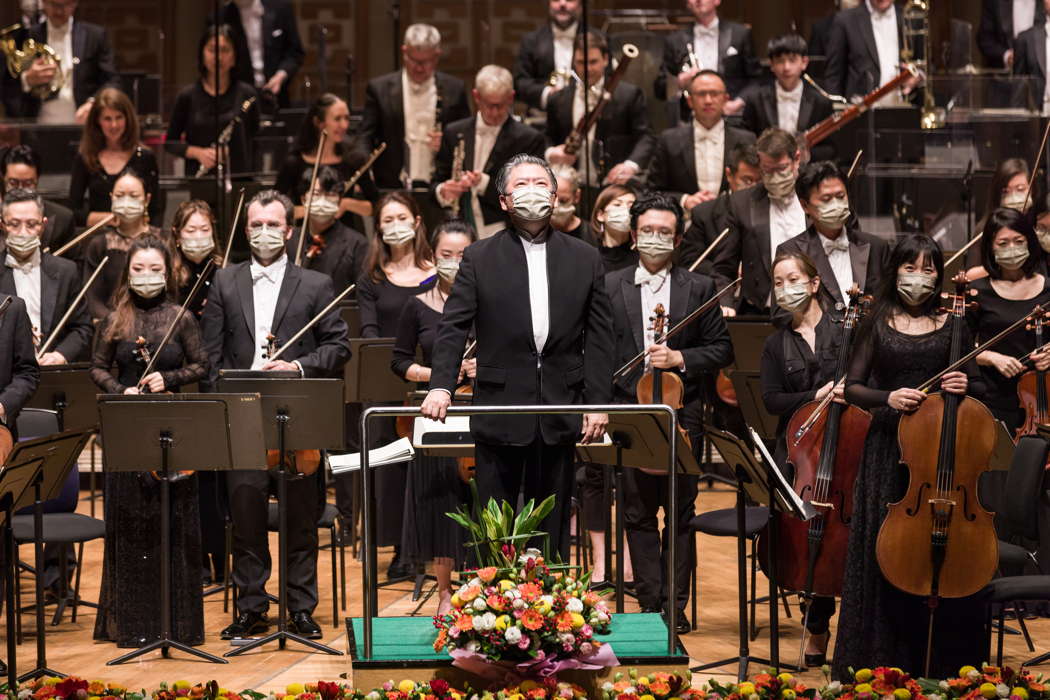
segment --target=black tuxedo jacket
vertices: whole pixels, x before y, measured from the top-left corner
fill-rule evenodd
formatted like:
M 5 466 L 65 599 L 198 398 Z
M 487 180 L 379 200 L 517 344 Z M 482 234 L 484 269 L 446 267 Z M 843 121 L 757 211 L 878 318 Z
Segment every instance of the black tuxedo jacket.
M 745 105 L 742 117 L 742 126 L 757 136 L 770 127 L 779 126 L 778 112 L 775 83 L 769 83 L 749 92 L 745 98 Z M 833 103 L 807 83 L 803 83 L 803 88 L 800 101 L 797 131 L 800 134 L 833 114 Z M 828 140 L 814 147 L 810 159 L 816 161 L 834 159 L 835 150 Z
M 846 233 L 850 244 L 850 262 L 854 280 L 865 294 L 878 295 L 890 254 L 890 246 L 882 239 L 847 225 Z M 820 277 L 819 297 L 824 309 L 842 311 L 845 307 L 840 283 L 836 279 L 829 263 L 818 233 L 812 225 L 805 232 L 779 245 L 776 254 L 791 252 L 804 254 L 812 261 Z
M 601 404 L 612 401 L 613 346 L 612 321 L 600 256 L 594 246 L 557 231 L 549 230 L 546 251 L 549 298 L 549 332 L 543 349 L 537 354 L 533 334 L 526 255 L 518 233 L 506 229 L 467 248 L 446 306 L 434 346 L 431 387 L 454 391 L 468 334 L 475 328 L 477 341 L 477 372 L 473 400 L 476 405 Z M 581 432 L 581 416 L 473 416 L 470 429 L 477 441 L 492 444 L 527 446 L 539 436 L 546 445 L 574 445 Z
M 36 361 L 32 337 L 31 325 L 24 301 L 14 296 L 12 303 L 0 320 L 0 393 L 0 403 L 4 410 L 4 421 L 17 437 L 15 430 L 18 414 L 36 390 L 39 382 L 39 367 Z M 0 297 L 0 303 L 7 296 Z
M 690 122 L 664 131 L 659 135 L 648 173 L 648 184 L 651 189 L 669 192 L 679 198 L 684 194 L 691 194 L 697 192 L 699 188 L 696 171 L 693 124 Z M 752 144 L 757 139 L 753 133 L 726 125 L 725 130 L 723 163 L 727 162 L 730 153 L 737 144 Z M 725 178 L 723 165 L 723 175 L 720 187 L 723 191 L 728 189 L 728 183 Z
M 1029 76 L 1034 78 L 1034 83 L 1032 95 L 1036 102 L 1036 107 L 1040 108 L 1045 90 L 1047 75 L 1046 29 L 1045 24 L 1040 23 L 1022 32 L 1016 39 L 1014 44 L 1015 52 L 1013 71 L 1015 75 Z
M 827 54 L 824 82 L 824 86 L 830 93 L 843 96 L 848 99 L 858 95 L 863 96 L 894 77 L 881 75 L 879 60 L 871 19 L 865 2 L 858 6 L 838 13 L 833 21 Z M 901 2 L 896 4 L 896 12 L 899 45 L 903 46 L 901 35 Z
M 550 22 L 545 22 L 542 26 L 522 37 L 513 69 L 515 91 L 517 99 L 536 109 L 540 109 L 542 94 L 555 67 L 553 33 Z
M 724 209 L 729 192 L 722 192 L 716 198 L 699 204 L 692 209 L 689 224 L 685 231 L 682 241 L 676 251 L 677 263 L 687 270 L 721 233 L 716 222 L 725 218 L 720 212 Z M 698 267 L 696 271 L 708 276 L 714 277 L 714 250 Z
M 324 233 L 325 247 L 320 254 L 308 260 L 306 256 L 310 243 L 305 241 L 303 249 L 302 267 L 324 274 L 331 278 L 334 291 L 337 295 L 360 277 L 368 251 L 368 242 L 364 235 L 336 220 Z M 290 260 L 295 260 L 302 228 L 296 228 L 287 244 L 286 250 Z
M 1013 0 L 983 0 L 981 18 L 976 34 L 977 45 L 984 59 L 984 66 L 991 68 L 1004 68 L 1003 57 L 1005 52 L 1013 47 L 1014 40 L 1013 17 Z M 1045 18 L 1043 3 L 1036 1 L 1033 19 L 1033 26 L 1041 25 Z
M 733 357 L 733 349 L 719 305 L 715 305 L 668 341 L 668 347 L 682 352 L 686 371 L 670 370 L 682 377 L 685 389 L 684 403 L 700 399 L 702 376 L 731 364 Z M 606 291 L 610 299 L 613 314 L 617 367 L 625 364 L 645 349 L 642 327 L 652 315 L 653 310 L 641 308 L 641 288 L 633 283 L 637 265 L 609 273 L 605 278 Z M 673 326 L 713 296 L 716 291 L 714 283 L 708 276 L 688 272 L 686 268 L 675 265 L 671 268 L 669 322 Z M 636 403 L 636 385 L 643 372 L 644 363 L 613 383 L 616 402 Z
M 403 106 L 402 73 L 398 71 L 372 79 L 368 84 L 360 131 L 368 140 L 371 149 L 386 141 L 387 148 L 374 164 L 372 170 L 376 184 L 379 188 L 400 189 L 404 186 L 399 177 L 407 156 L 405 146 L 405 122 Z M 440 124 L 448 124 L 470 116 L 465 86 L 462 80 L 441 72 L 435 72 L 435 79 L 441 105 Z
M 94 24 L 80 21 L 74 17 L 72 42 L 74 58 L 73 81 L 74 102 L 79 106 L 105 86 L 119 86 L 113 50 L 106 29 Z M 4 102 L 8 117 L 35 118 L 40 112 L 41 100 L 22 90 L 20 81 L 13 81 L 5 84 Z M 45 21 L 21 33 L 18 39 L 19 43 L 28 38 L 47 43 L 47 23 Z
M 611 100 L 604 108 L 596 126 L 592 162 L 599 168 L 601 178 L 614 166 L 629 159 L 637 163 L 642 171 L 648 166 L 654 147 L 654 139 L 649 123 L 644 94 L 637 86 L 621 81 L 616 87 Z M 563 144 L 575 125 L 573 118 L 573 103 L 577 87 L 574 83 L 549 97 L 547 113 L 547 138 L 551 146 Z M 583 163 L 578 162 L 576 168 L 582 173 L 584 169 Z
M 827 53 L 830 40 L 831 29 L 837 10 L 833 13 L 816 20 L 812 25 L 810 38 L 808 44 L 808 52 L 809 56 L 815 56 L 824 57 Z
M 212 281 L 201 321 L 203 342 L 210 364 L 210 382 L 213 386 L 221 369 L 250 369 L 257 346 L 265 343 L 265 339 L 255 339 L 254 292 L 249 260 L 217 271 Z M 289 260 L 278 298 L 272 328 L 279 342 L 286 341 L 303 327 L 335 297 L 331 280 L 327 275 L 298 267 Z M 331 310 L 306 333 L 280 358 L 289 362 L 296 360 L 301 364 L 305 377 L 338 377 L 351 354 L 348 336 L 348 328 L 337 310 Z
M 39 330 L 42 342 L 48 338 L 54 328 L 72 305 L 83 284 L 75 262 L 44 253 L 41 257 L 41 326 Z M 87 359 L 87 353 L 90 347 L 94 330 L 86 303 L 82 300 L 64 327 L 56 342 L 52 344 L 51 350 L 59 352 L 70 362 Z M 0 268 L 0 293 L 16 296 L 16 287 L 11 269 L 4 264 Z
M 500 206 L 496 177 L 505 162 L 515 155 L 522 153 L 544 158 L 545 140 L 541 133 L 509 116 L 502 126 L 482 171 L 489 175 L 488 187 L 478 197 L 482 212 L 472 212 L 474 221 L 479 228 L 482 223 L 488 225 L 504 219 L 505 213 Z M 473 170 L 475 150 L 477 116 L 472 116 L 452 123 L 444 128 L 441 148 L 436 157 L 435 177 L 432 189 L 436 193 L 437 186 L 451 178 L 454 152 L 461 134 L 464 142 L 464 170 Z M 461 215 L 465 213 L 470 199 L 469 192 L 461 197 Z
M 289 106 L 289 88 L 304 59 L 304 51 L 298 30 L 294 8 L 287 0 L 262 0 L 263 11 L 262 24 L 263 56 L 263 71 L 265 79 L 269 80 L 278 70 L 284 70 L 288 76 L 278 96 L 280 106 Z M 232 31 L 237 59 L 235 70 L 236 80 L 255 87 L 254 70 L 251 63 L 248 42 L 239 11 L 235 3 L 227 2 L 220 11 L 224 23 L 229 25 Z
M 736 97 L 758 74 L 758 65 L 753 53 L 751 29 L 745 25 L 719 18 L 719 53 L 717 70 L 724 77 L 727 90 L 732 97 Z M 668 81 L 674 81 L 687 61 L 688 53 L 687 46 L 693 41 L 694 24 L 665 36 L 663 58 L 661 68 L 654 82 L 654 94 L 660 99 L 666 99 Z
M 41 247 L 55 250 L 74 238 L 75 226 L 74 216 L 72 210 L 55 202 L 44 199 L 44 215 L 47 219 L 47 223 L 41 235 Z

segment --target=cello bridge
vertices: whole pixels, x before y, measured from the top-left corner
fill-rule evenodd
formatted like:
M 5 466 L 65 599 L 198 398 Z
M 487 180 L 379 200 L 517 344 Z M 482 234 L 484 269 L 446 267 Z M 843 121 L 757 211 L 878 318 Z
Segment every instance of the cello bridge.
M 956 501 L 950 499 L 936 498 L 932 498 L 928 500 L 929 504 L 936 506 L 947 506 L 953 508 L 957 505 Z
M 830 510 L 834 510 L 835 508 L 834 504 L 829 502 L 824 502 L 810 501 L 810 504 L 815 507 L 821 508 L 825 508 Z

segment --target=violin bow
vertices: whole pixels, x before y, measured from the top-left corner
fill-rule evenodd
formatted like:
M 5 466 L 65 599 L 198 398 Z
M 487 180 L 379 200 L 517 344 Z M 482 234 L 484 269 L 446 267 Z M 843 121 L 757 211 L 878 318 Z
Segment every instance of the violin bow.
M 225 249 L 220 268 L 225 269 L 228 263 L 232 248 L 233 239 L 236 232 L 244 202 L 245 194 L 245 188 L 241 187 L 238 202 L 231 227 L 226 244 Z
M 660 338 L 655 340 L 656 344 L 664 343 L 679 332 L 688 324 L 717 304 L 723 294 L 729 291 L 742 281 L 742 276 L 738 278 L 717 292 L 709 299 L 663 334 Z M 643 350 L 613 374 L 614 381 L 623 376 L 644 360 L 647 352 Z
M 864 153 L 864 149 L 859 149 L 855 156 L 849 169 L 846 176 L 846 182 L 849 183 L 852 179 Z
M 319 137 L 315 160 L 307 194 L 307 198 L 304 207 L 304 214 L 300 234 L 297 245 L 295 264 L 300 266 L 302 255 L 304 242 L 308 235 L 310 218 L 309 211 L 313 198 L 313 193 L 317 178 L 320 164 L 322 151 L 327 139 L 327 132 L 322 130 Z
M 1031 201 L 1031 192 L 1035 177 L 1046 149 L 1047 141 L 1050 134 L 1050 123 L 1049 121 L 1043 133 L 1041 144 L 1031 171 L 1029 175 L 1027 186 L 1025 203 L 1022 207 L 1022 211 L 1026 211 Z
M 57 339 L 58 335 L 70 318 L 84 297 L 88 289 L 99 275 L 109 259 L 108 255 L 103 258 L 81 289 L 58 323 L 54 328 L 49 336 L 41 346 L 37 353 L 36 357 L 38 361 L 49 350 L 52 343 Z
M 729 233 L 729 228 L 727 227 L 719 234 L 688 269 L 689 272 L 694 272 L 699 265 L 704 261 L 715 248 Z
M 945 262 L 944 267 L 946 268 L 956 261 L 963 255 L 975 244 L 983 237 L 983 231 L 976 233 L 971 239 Z
M 356 287 L 356 283 L 350 285 L 342 292 L 338 295 L 296 333 L 290 339 L 268 358 L 269 362 L 275 361 L 288 348 L 292 345 L 304 334 L 311 328 Z
M 97 231 L 101 227 L 111 222 L 116 217 L 112 212 L 104 216 L 101 220 L 56 250 L 52 255 L 57 256 L 61 255 L 73 247 L 81 241 Z
M 214 264 L 214 260 L 209 260 L 196 281 L 156 349 L 152 352 L 150 361 L 147 365 L 136 386 L 141 386 L 144 378 L 150 374 L 163 348 L 172 336 L 181 319 L 187 310 L 189 305 L 203 286 Z

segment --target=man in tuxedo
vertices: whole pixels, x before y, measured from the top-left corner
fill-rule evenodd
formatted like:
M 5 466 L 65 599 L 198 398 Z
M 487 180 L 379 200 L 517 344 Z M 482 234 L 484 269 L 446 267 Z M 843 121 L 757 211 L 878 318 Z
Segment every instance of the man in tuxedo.
M 688 98 L 694 117 L 691 123 L 670 128 L 660 134 L 648 175 L 648 184 L 651 189 L 672 192 L 687 213 L 700 203 L 712 200 L 729 186 L 724 172 L 727 157 L 738 144 L 753 144 L 756 136 L 748 131 L 727 126 L 723 119 L 723 109 L 728 96 L 723 78 L 717 72 L 704 70 L 695 75 L 688 89 Z
M 1044 115 L 1050 115 L 1050 94 L 1047 89 L 1047 34 L 1045 21 L 1041 21 L 1021 33 L 1013 44 L 1014 48 L 1011 52 L 1014 74 L 1033 77 L 1033 97 Z M 1043 10 L 1050 14 L 1050 0 L 1037 0 Z
M 34 336 L 34 347 L 38 349 L 47 340 L 58 323 L 72 305 L 81 288 L 81 277 L 76 263 L 42 252 L 42 233 L 47 227 L 45 204 L 38 194 L 30 190 L 15 189 L 5 192 L 2 209 L 5 255 L 4 265 L 0 270 L 0 292 L 18 297 L 25 302 Z M 86 359 L 94 331 L 85 303 L 81 302 L 48 350 L 39 359 L 39 365 L 56 365 Z
M 73 16 L 77 6 L 77 0 L 42 0 L 42 7 L 45 17 L 44 21 L 23 31 L 18 38 L 19 44 L 29 38 L 48 44 L 57 52 L 61 62 L 58 66 L 39 57 L 21 76 L 21 91 L 10 84 L 6 85 L 4 99 L 8 118 L 36 119 L 40 123 L 57 124 L 84 123 L 98 89 L 110 85 L 119 88 L 112 46 L 106 30 L 98 25 L 74 20 Z M 65 79 L 61 88 L 48 94 L 43 100 L 31 93 L 32 89 L 50 84 L 60 70 Z
M 989 68 L 1013 68 L 1015 60 L 1014 41 L 1025 31 L 1044 22 L 1046 13 L 1042 0 L 983 0 L 981 18 L 976 34 L 977 45 L 984 59 L 985 66 Z
M 518 99 L 524 102 L 531 108 L 545 111 L 551 95 L 566 87 L 570 82 L 573 48 L 579 25 L 581 5 L 580 0 L 547 0 L 549 21 L 522 37 L 513 70 L 514 86 Z
M 8 148 L 0 158 L 0 191 L 6 196 L 7 192 L 18 189 L 37 192 L 40 174 L 39 159 L 32 146 L 21 144 Z M 68 208 L 50 200 L 43 200 L 45 226 L 39 237 L 43 249 L 55 250 L 74 237 L 74 213 Z
M 201 322 L 203 342 L 210 361 L 209 383 L 214 385 L 222 369 L 245 369 L 292 372 L 305 377 L 337 377 L 350 355 L 347 326 L 335 309 L 319 320 L 281 360 L 264 359 L 267 336 L 273 334 L 281 343 L 299 331 L 335 297 L 329 276 L 299 267 L 290 261 L 284 249 L 293 223 L 294 210 L 291 200 L 271 189 L 257 193 L 248 203 L 246 227 L 252 259 L 215 272 Z M 227 474 L 227 484 L 233 528 L 233 579 L 238 591 L 238 617 L 221 633 L 224 640 L 259 635 L 269 627 L 266 613 L 269 603 L 265 588 L 271 569 L 268 535 L 268 495 L 278 475 L 271 471 L 240 471 Z M 288 481 L 287 494 L 294 506 L 288 509 L 289 580 L 287 605 L 290 612 L 289 630 L 307 638 L 321 638 L 321 630 L 311 616 L 318 599 L 316 583 L 318 479 L 317 474 Z
M 830 93 L 843 96 L 847 99 L 856 100 L 896 77 L 900 71 L 901 51 L 903 47 L 901 13 L 893 0 L 867 0 L 857 7 L 839 12 L 833 22 L 828 48 L 824 82 L 825 87 Z M 900 92 L 895 92 L 881 100 L 880 105 L 901 104 Z
M 730 98 L 723 105 L 726 115 L 737 114 L 743 109 L 742 91 L 758 76 L 758 66 L 753 54 L 751 31 L 747 26 L 719 18 L 717 10 L 722 0 L 687 0 L 686 4 L 696 21 L 692 26 L 665 36 L 662 65 L 654 83 L 654 93 L 658 99 L 676 100 L 687 91 L 697 73 L 703 70 L 714 71 L 722 75 Z M 682 104 L 681 119 L 688 120 L 687 105 Z
M 723 299 L 723 313 L 730 316 L 740 313 L 769 315 L 770 311 L 771 265 L 777 246 L 807 229 L 805 214 L 795 192 L 795 184 L 800 164 L 800 154 L 795 136 L 774 126 L 762 134 L 756 144 L 762 180 L 761 184 L 730 195 L 725 206 L 724 215 L 716 223 L 717 229 L 728 228 L 730 232 L 714 253 L 714 272 L 719 289 L 736 279 L 739 273 L 743 277 L 738 308 L 731 307 Z
M 832 161 L 812 162 L 801 170 L 796 185 L 796 192 L 804 210 L 812 223 L 804 232 L 779 245 L 775 254 L 788 253 L 802 253 L 811 260 L 819 273 L 820 283 L 818 295 L 824 309 L 842 312 L 849 303 L 848 291 L 855 284 L 866 294 L 875 294 L 879 289 L 890 253 L 890 246 L 882 239 L 861 231 L 850 209 L 845 175 Z
M 806 41 L 798 34 L 788 34 L 771 39 L 768 45 L 768 56 L 775 81 L 751 91 L 745 99 L 743 115 L 743 126 L 757 136 L 770 127 L 777 126 L 793 134 L 800 134 L 833 114 L 833 106 L 830 100 L 822 95 L 802 78 L 809 64 Z M 814 147 L 813 160 L 828 160 L 834 158 L 835 148 L 826 141 Z
M 491 236 L 505 227 L 505 214 L 501 207 L 495 177 L 506 160 L 519 152 L 542 157 L 545 143 L 542 134 L 516 120 L 511 113 L 515 97 L 512 74 L 506 68 L 488 64 L 478 72 L 472 94 L 478 114 L 446 125 L 437 157 L 435 172 L 435 196 L 440 206 L 449 207 L 458 201 L 460 216 L 475 227 L 481 240 Z M 463 171 L 458 179 L 452 179 L 454 154 L 461 141 L 463 145 Z
M 555 145 L 547 150 L 546 158 L 552 165 L 572 165 L 591 185 L 608 184 L 626 184 L 648 165 L 653 149 L 654 139 L 650 128 L 644 94 L 638 87 L 622 80 L 617 84 L 596 125 L 585 135 L 577 153 L 572 155 L 565 153 L 565 143 L 578 122 L 595 106 L 604 89 L 610 62 L 608 42 L 601 33 L 591 30 L 586 34 L 587 52 L 585 61 L 583 35 L 577 36 L 574 48 L 573 63 L 576 74 L 582 76 L 585 70 L 592 91 L 585 103 L 582 86 L 574 82 L 551 97 L 548 103 L 547 136 L 549 142 Z M 590 152 L 590 161 L 579 157 Z
M 444 420 L 456 383 L 468 333 L 475 328 L 477 342 L 477 371 L 474 399 L 475 405 L 606 404 L 612 399 L 613 341 L 609 303 L 603 284 L 604 269 L 595 247 L 551 228 L 550 221 L 556 186 L 554 174 L 544 160 L 521 153 L 507 161 L 496 178 L 501 204 L 510 217 L 510 226 L 491 238 L 474 243 L 466 250 L 434 344 L 430 390 L 420 410 L 431 419 Z M 471 417 L 470 425 L 475 444 L 477 486 L 483 504 L 491 498 L 516 504 L 519 491 L 538 502 L 554 493 L 556 506 L 539 528 L 549 534 L 550 550 L 568 562 L 570 507 L 575 443 L 600 440 L 609 418 L 604 414 L 586 414 L 582 420 L 576 415 L 488 415 Z
M 672 263 L 673 251 L 682 242 L 683 212 L 674 198 L 664 193 L 644 193 L 631 208 L 632 236 L 639 253 L 639 265 L 611 272 L 605 277 L 605 286 L 612 305 L 617 365 L 625 364 L 643 350 L 649 354 L 645 363 L 614 383 L 614 400 L 618 403 L 636 403 L 636 386 L 646 368 L 677 375 L 684 384 L 683 407 L 679 412 L 682 425 L 689 433 L 698 459 L 702 433 L 701 387 L 705 376 L 732 363 L 733 350 L 724 319 L 715 306 L 666 343 L 656 344 L 652 328 L 657 305 L 662 305 L 671 324 L 680 320 L 715 295 L 714 281 Z M 632 562 L 638 599 L 643 612 L 657 612 L 669 610 L 665 573 L 670 536 L 660 537 L 657 512 L 667 501 L 668 477 L 632 469 L 624 475 L 625 528 Z M 694 566 L 693 536 L 690 528 L 697 491 L 697 476 L 678 474 L 677 513 L 676 601 L 678 634 L 684 634 L 691 629 L 684 609 L 689 597 L 689 579 Z
M 222 22 L 231 27 L 237 59 L 235 67 L 235 79 L 257 88 L 261 93 L 271 95 L 281 107 L 289 107 L 289 84 L 303 64 L 304 54 L 293 6 L 288 0 L 229 0 L 221 9 Z
M 441 145 L 442 126 L 470 116 L 464 83 L 459 79 L 436 70 L 441 53 L 441 37 L 437 29 L 427 24 L 413 24 L 407 28 L 401 48 L 404 69 L 369 80 L 360 130 L 372 149 L 385 141 L 387 148 L 374 164 L 372 172 L 377 185 L 381 188 L 430 187 L 434 158 Z

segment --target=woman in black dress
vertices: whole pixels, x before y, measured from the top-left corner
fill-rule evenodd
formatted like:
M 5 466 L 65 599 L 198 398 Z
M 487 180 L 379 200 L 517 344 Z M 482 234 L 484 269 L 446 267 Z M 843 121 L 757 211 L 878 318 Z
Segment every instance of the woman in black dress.
M 762 352 L 760 376 L 763 402 L 767 411 L 778 418 L 776 447 L 774 457 L 781 468 L 785 467 L 788 453 L 785 433 L 791 417 L 804 403 L 821 400 L 833 390 L 840 401 L 844 387 L 834 385 L 834 375 L 841 338 L 841 334 L 831 315 L 824 313 L 817 295 L 820 283 L 816 268 L 808 257 L 795 253 L 785 253 L 777 256 L 772 265 L 774 299 L 778 306 L 791 315 L 791 322 L 767 338 Z M 808 638 L 805 660 L 808 667 L 824 665 L 829 639 L 829 622 L 836 605 L 832 597 L 814 596 L 807 623 Z
M 639 258 L 638 253 L 633 247 L 630 232 L 630 208 L 636 199 L 636 193 L 626 185 L 609 185 L 602 190 L 595 201 L 590 221 L 592 234 L 595 239 L 607 273 L 627 267 L 637 266 Z
M 214 170 L 218 159 L 223 159 L 229 175 L 250 173 L 254 170 L 251 145 L 259 126 L 259 107 L 253 103 L 244 111 L 244 103 L 257 96 L 255 88 L 234 78 L 236 62 L 249 58 L 236 56 L 231 30 L 228 25 L 211 25 L 200 39 L 197 54 L 200 79 L 180 91 L 176 98 L 164 146 L 168 152 L 185 160 L 185 176 L 196 177 L 203 167 L 202 175 Z M 240 120 L 233 129 L 228 145 L 228 153 L 223 153 L 215 146 L 219 133 L 239 115 Z
M 127 260 L 127 252 L 135 239 L 148 235 L 162 237 L 161 230 L 149 224 L 148 208 L 152 199 L 147 189 L 145 177 L 130 170 L 121 174 L 113 184 L 110 208 L 116 216 L 115 223 L 104 227 L 90 238 L 83 248 L 84 275 L 85 281 L 107 255 L 109 259 L 100 276 L 88 289 L 85 296 L 89 311 L 93 319 L 103 319 L 111 309 L 111 298 L 119 286 Z
M 139 123 L 133 106 L 126 94 L 115 88 L 103 88 L 97 95 L 84 126 L 78 152 L 72 163 L 69 199 L 79 226 L 93 226 L 110 212 L 111 195 L 118 176 L 129 170 L 138 173 L 143 180 L 146 192 L 149 196 L 148 217 L 155 222 L 161 222 L 161 200 L 159 196 L 159 181 L 156 157 L 140 140 Z
M 222 254 L 216 243 L 214 215 L 210 206 L 202 200 L 189 200 L 181 203 L 172 220 L 173 270 L 177 290 L 176 301 L 179 305 L 185 302 L 208 262 L 214 263 L 212 269 L 202 287 L 191 302 L 189 308 L 199 320 L 207 297 L 211 278 L 222 261 Z
M 1037 187 L 1028 197 L 1028 183 L 1030 179 L 1030 170 L 1027 161 L 1021 158 L 1008 158 L 998 163 L 989 188 L 985 206 L 977 225 L 978 230 L 984 230 L 994 212 L 1002 208 L 1010 209 L 1026 213 L 1040 202 Z M 973 282 L 987 275 L 987 271 L 982 264 L 982 256 L 979 246 L 974 245 L 968 250 L 965 257 L 968 279 Z
M 421 566 L 430 560 L 437 583 L 439 596 L 437 614 L 443 614 L 451 608 L 451 575 L 454 568 L 464 562 L 465 530 L 450 526 L 451 520 L 444 514 L 455 511 L 469 499 L 469 490 L 460 478 L 457 459 L 417 455 L 408 468 L 408 487 L 402 539 L 403 558 L 413 566 Z M 410 298 L 401 313 L 391 367 L 396 374 L 407 381 L 415 381 L 425 388 L 430 380 L 432 351 L 441 317 L 464 251 L 477 238 L 474 229 L 460 220 L 452 220 L 437 226 L 433 241 L 438 283 L 424 293 Z M 476 359 L 463 361 L 463 377 L 474 377 Z M 416 362 L 417 347 L 422 350 L 422 362 Z
M 907 471 L 901 466 L 897 430 L 901 413 L 914 411 L 927 396 L 914 388 L 949 365 L 952 330 L 949 316 L 939 310 L 943 273 L 943 255 L 938 245 L 926 235 L 910 235 L 900 240 L 892 253 L 876 303 L 861 327 L 847 376 L 845 397 L 848 402 L 870 411 L 873 416 L 854 492 L 854 506 L 833 664 L 835 678 L 846 680 L 849 668 L 893 666 L 914 674 L 923 673 L 929 610 L 926 599 L 901 592 L 884 579 L 876 558 L 876 540 L 889 503 L 898 501 L 907 490 Z M 931 664 L 931 677 L 949 677 L 965 664 L 977 664 L 986 654 L 983 604 L 970 598 L 941 600 L 936 614 L 934 655 Z M 965 369 L 944 374 L 939 390 L 979 397 L 983 395 L 983 382 L 974 362 Z M 969 334 L 964 327 L 964 347 L 972 347 Z
M 346 102 L 334 94 L 324 93 L 316 100 L 303 120 L 293 148 L 277 173 L 275 188 L 296 202 L 300 202 L 300 195 L 306 190 L 300 185 L 304 172 L 308 179 L 314 165 L 321 131 L 327 132 L 327 136 L 321 156 L 321 164 L 334 168 L 344 184 L 368 159 L 368 152 L 356 137 L 349 137 L 350 113 Z M 372 216 L 380 195 L 370 170 L 360 178 L 351 193 L 340 190 L 339 208 L 336 216 L 348 227 L 359 231 L 363 230 L 363 218 Z M 303 216 L 303 207 L 297 205 L 295 217 L 299 221 Z
M 359 305 L 362 336 L 366 338 L 395 337 L 402 310 L 409 300 L 434 286 L 436 279 L 433 257 L 419 209 L 413 198 L 402 192 L 392 192 L 381 198 L 376 208 L 375 223 L 376 234 L 371 240 L 369 254 L 356 290 Z M 376 475 L 376 491 L 378 504 L 377 537 L 378 546 L 395 546 L 395 555 L 388 569 L 388 575 L 391 579 L 411 575 L 412 569 L 400 558 L 400 548 L 404 503 L 404 486 L 407 476 L 407 467 L 402 465 L 383 467 Z M 395 423 L 392 419 L 378 422 L 373 447 L 396 439 Z
M 140 335 L 153 353 L 177 315 L 178 307 L 168 300 L 174 292 L 170 251 L 165 241 L 147 235 L 132 242 L 113 310 L 96 328 L 91 375 L 102 392 L 113 394 L 172 391 L 206 377 L 208 365 L 196 319 L 184 314 L 167 345 L 161 350 L 153 371 L 144 377 L 145 362 L 139 357 L 136 340 Z M 160 637 L 162 612 L 158 580 L 160 557 L 168 554 L 160 551 L 160 484 L 147 473 L 105 472 L 106 533 L 101 590 L 94 639 L 113 641 L 120 647 L 138 647 Z M 203 610 L 200 575 L 201 549 L 196 475 L 170 483 L 171 508 L 172 638 L 196 646 L 204 641 Z
M 555 174 L 557 183 L 557 198 L 551 218 L 552 227 L 569 235 L 589 243 L 595 244 L 589 224 L 577 215 L 577 211 L 581 198 L 581 192 L 579 188 L 579 176 L 576 170 L 570 166 L 560 165 L 552 168 Z

